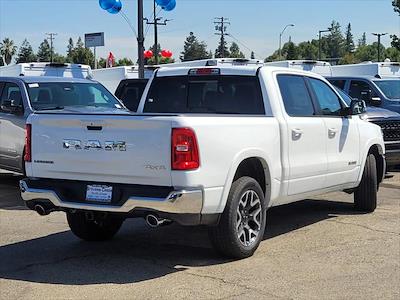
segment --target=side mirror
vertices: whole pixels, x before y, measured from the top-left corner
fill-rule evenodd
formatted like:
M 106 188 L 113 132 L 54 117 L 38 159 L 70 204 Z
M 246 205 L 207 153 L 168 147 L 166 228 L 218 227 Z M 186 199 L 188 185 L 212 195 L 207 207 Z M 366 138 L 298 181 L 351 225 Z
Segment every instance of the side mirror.
M 366 105 L 365 101 L 361 100 L 352 100 L 350 104 L 349 113 L 349 115 L 357 115 L 362 114 L 366 112 Z
M 371 100 L 371 104 L 375 106 L 380 106 L 382 102 L 381 98 L 379 97 L 372 97 Z
M 23 111 L 21 103 L 21 101 L 14 100 L 12 99 L 7 99 L 9 100 L 4 100 L 1 106 L 1 108 L 3 111 L 15 114 L 21 113 Z
M 371 98 L 372 95 L 371 90 L 364 90 L 360 92 L 361 99 L 367 102 L 370 102 Z

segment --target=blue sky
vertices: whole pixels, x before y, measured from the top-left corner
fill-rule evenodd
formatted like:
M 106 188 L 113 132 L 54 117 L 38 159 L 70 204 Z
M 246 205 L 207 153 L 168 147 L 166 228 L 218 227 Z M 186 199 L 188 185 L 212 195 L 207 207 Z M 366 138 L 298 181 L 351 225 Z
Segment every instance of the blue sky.
M 204 40 L 214 52 L 219 38 L 214 33 L 213 18 L 222 16 L 229 17 L 231 24 L 227 29 L 240 43 L 241 50 L 248 55 L 252 49 L 258 57 L 264 58 L 278 48 L 279 33 L 286 24 L 293 23 L 297 26 L 288 29 L 283 39 L 286 41 L 290 35 L 295 43 L 318 37 L 318 30 L 327 28 L 333 19 L 339 21 L 343 28 L 351 21 L 355 41 L 365 32 L 369 43 L 376 39 L 370 32 L 384 32 L 400 35 L 400 17 L 394 13 L 390 0 L 257 0 L 177 0 L 177 8 L 172 12 L 161 12 L 160 16 L 174 20 L 159 29 L 159 39 L 163 48 L 173 51 L 175 57 L 179 57 L 179 53 L 182 49 L 184 40 L 190 31 L 194 32 L 200 40 Z M 118 15 L 112 15 L 100 9 L 97 0 L 0 0 L 0 39 L 11 37 L 19 47 L 25 36 L 36 50 L 48 31 L 58 33 L 55 43 L 56 51 L 65 55 L 67 41 L 70 36 L 76 41 L 77 37 L 89 32 L 105 32 L 106 46 L 98 49 L 99 55 L 104 56 L 111 50 L 117 58 L 126 57 L 137 59 L 136 41 L 133 33 L 123 18 Z M 123 10 L 136 28 L 137 0 L 122 0 Z M 152 0 L 144 0 L 145 16 L 149 16 L 152 8 Z M 153 44 L 153 31 L 151 27 L 146 37 L 146 48 Z M 390 39 L 388 35 L 381 40 L 387 47 L 390 43 Z M 229 43 L 233 38 L 227 37 Z

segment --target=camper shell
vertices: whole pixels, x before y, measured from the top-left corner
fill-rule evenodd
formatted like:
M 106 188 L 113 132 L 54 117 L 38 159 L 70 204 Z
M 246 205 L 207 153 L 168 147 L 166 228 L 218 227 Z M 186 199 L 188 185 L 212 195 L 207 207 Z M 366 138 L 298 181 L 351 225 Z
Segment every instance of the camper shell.
M 376 63 L 370 62 L 366 63 L 354 64 L 335 66 L 332 67 L 332 76 L 369 76 L 378 78 L 393 77 L 400 77 L 400 62 L 378 62 Z
M 77 64 L 58 63 L 40 62 L 33 62 L 31 63 L 21 63 L 13 65 L 5 66 L 0 67 L 0 76 L 16 77 L 21 76 L 41 76 L 62 77 L 73 78 L 88 79 L 92 79 L 92 72 L 91 67 L 87 65 Z
M 282 61 L 268 62 L 264 64 L 267 66 L 271 66 L 288 68 L 295 69 L 312 72 L 319 74 L 324 77 L 328 76 L 332 76 L 332 67 L 330 63 L 329 62 L 309 60 L 285 60 L 287 61 Z

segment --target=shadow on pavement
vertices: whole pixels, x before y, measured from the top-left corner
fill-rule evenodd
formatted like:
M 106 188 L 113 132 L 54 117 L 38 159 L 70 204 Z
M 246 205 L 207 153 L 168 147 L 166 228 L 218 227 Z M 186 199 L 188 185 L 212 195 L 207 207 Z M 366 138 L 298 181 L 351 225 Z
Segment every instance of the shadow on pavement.
M 78 240 L 68 231 L 52 234 L 42 237 L 6 245 L 0 247 L 0 278 L 54 284 L 77 285 L 112 283 L 121 284 L 138 282 L 161 277 L 176 272 L 185 270 L 185 266 L 195 267 L 222 264 L 231 262 L 218 256 L 212 249 L 208 241 L 206 228 L 199 228 L 182 227 L 174 224 L 170 226 L 153 229 L 147 228 L 143 220 L 127 220 L 119 234 L 111 242 L 89 243 Z M 339 215 L 350 215 L 355 214 L 352 203 L 314 200 L 306 200 L 301 202 L 270 209 L 268 213 L 268 224 L 265 239 L 271 238 Z
M 19 186 L 19 181 L 24 177 L 7 173 L 0 173 L 0 209 L 13 210 L 26 209 L 23 201 L 20 195 Z

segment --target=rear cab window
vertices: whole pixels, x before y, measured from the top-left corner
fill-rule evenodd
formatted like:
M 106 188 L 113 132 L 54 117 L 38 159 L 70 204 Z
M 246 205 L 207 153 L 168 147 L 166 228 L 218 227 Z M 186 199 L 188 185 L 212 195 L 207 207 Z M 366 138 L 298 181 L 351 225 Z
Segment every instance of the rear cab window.
M 261 87 L 257 76 L 219 75 L 205 75 L 195 76 L 187 75 L 184 76 L 155 77 L 153 81 L 149 92 L 147 96 L 143 111 L 145 113 L 180 113 L 185 114 L 189 113 L 198 114 L 231 114 L 254 115 L 265 115 L 264 101 L 262 96 Z

